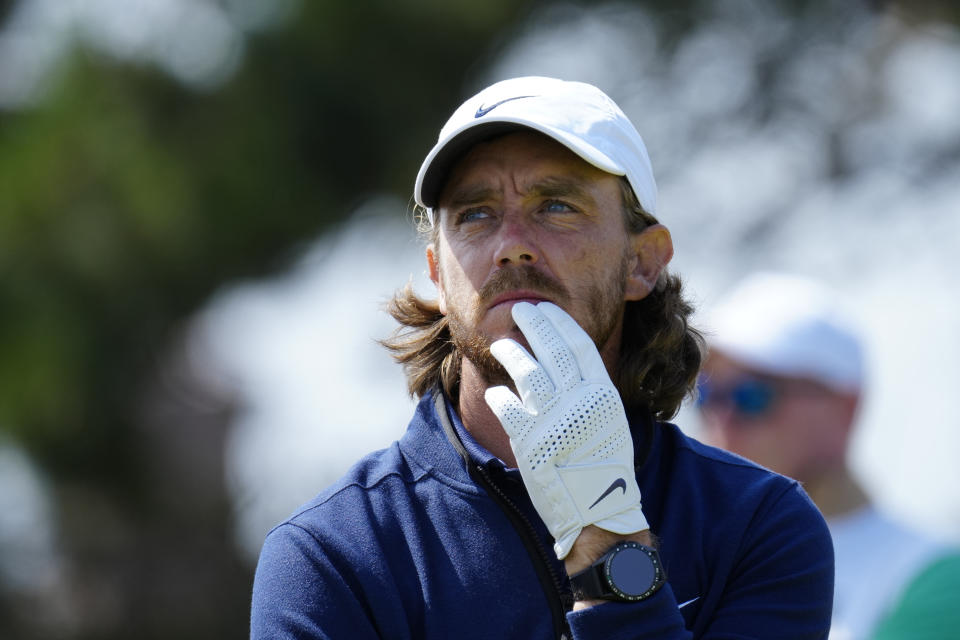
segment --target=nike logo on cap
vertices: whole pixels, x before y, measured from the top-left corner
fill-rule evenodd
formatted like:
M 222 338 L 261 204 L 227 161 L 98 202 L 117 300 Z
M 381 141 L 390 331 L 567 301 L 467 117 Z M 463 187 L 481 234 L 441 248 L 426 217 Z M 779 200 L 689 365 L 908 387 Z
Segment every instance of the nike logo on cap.
M 611 484 L 589 508 L 590 510 L 617 488 L 622 489 L 624 495 L 626 492 L 626 482 L 623 478 L 619 478 Z
M 525 95 L 523 96 L 515 96 L 501 100 L 489 106 L 485 106 L 482 104 L 477 110 L 474 117 L 478 118 L 482 117 L 497 107 L 507 102 L 520 99 L 534 97 L 531 95 Z

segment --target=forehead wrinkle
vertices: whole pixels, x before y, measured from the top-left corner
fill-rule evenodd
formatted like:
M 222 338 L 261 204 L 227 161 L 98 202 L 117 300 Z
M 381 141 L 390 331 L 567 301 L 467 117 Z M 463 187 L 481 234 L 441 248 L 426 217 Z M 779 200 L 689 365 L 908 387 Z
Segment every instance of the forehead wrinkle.
M 563 149 L 570 158 L 549 158 L 544 162 L 543 154 L 532 153 L 527 166 L 509 176 L 492 177 L 482 170 L 479 175 L 470 176 L 458 184 L 449 185 L 450 191 L 447 197 L 442 198 L 450 208 L 460 208 L 503 199 L 510 188 L 523 198 L 575 198 L 595 204 L 591 188 L 596 180 L 596 174 L 607 175 L 601 171 L 593 168 L 578 158 L 572 163 L 573 153 Z M 465 161 L 469 166 L 483 164 L 485 156 L 481 154 L 481 159 L 470 157 Z M 492 158 L 495 165 L 502 168 L 502 159 L 497 155 Z M 556 164 L 561 164 L 558 174 Z M 483 143 L 484 151 L 487 143 Z
M 569 197 L 593 200 L 587 188 L 587 180 L 579 177 L 567 176 L 542 176 L 530 180 L 528 184 L 521 185 L 522 190 L 528 195 L 536 197 Z
M 586 186 L 587 181 L 580 178 L 561 176 L 538 176 L 517 184 L 518 190 L 524 197 L 545 198 L 573 198 L 593 201 Z M 449 197 L 449 205 L 454 208 L 472 205 L 487 201 L 499 199 L 503 196 L 503 190 L 500 186 L 496 187 L 480 182 L 458 186 Z
M 457 186 L 451 194 L 449 198 L 449 206 L 454 208 L 458 207 L 467 206 L 494 199 L 502 194 L 502 189 L 479 182 L 475 183 Z

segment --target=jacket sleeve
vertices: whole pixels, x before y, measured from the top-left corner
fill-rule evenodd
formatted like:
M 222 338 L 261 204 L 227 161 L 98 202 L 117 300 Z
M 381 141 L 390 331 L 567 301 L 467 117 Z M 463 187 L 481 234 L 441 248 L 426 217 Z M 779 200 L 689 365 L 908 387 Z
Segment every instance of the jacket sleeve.
M 680 640 L 689 638 L 736 639 L 820 640 L 828 637 L 832 612 L 834 567 L 832 542 L 825 521 L 799 486 L 793 483 L 788 490 L 757 512 L 737 544 L 729 544 L 721 553 L 736 554 L 731 570 L 720 587 L 707 590 L 705 600 L 696 604 L 703 612 L 688 631 L 668 583 L 651 598 L 640 603 L 607 603 L 567 616 L 576 640 L 591 640 L 595 638 Z
M 609 640 L 658 639 L 680 640 L 694 637 L 686 628 L 668 581 L 652 597 L 640 603 L 605 603 L 577 612 L 568 612 L 567 617 L 574 639 L 581 640 L 604 639 Z
M 286 523 L 276 528 L 268 535 L 262 548 L 254 579 L 251 613 L 250 639 L 278 639 L 371 640 L 379 637 L 354 590 L 322 551 L 320 543 L 307 531 L 292 523 Z

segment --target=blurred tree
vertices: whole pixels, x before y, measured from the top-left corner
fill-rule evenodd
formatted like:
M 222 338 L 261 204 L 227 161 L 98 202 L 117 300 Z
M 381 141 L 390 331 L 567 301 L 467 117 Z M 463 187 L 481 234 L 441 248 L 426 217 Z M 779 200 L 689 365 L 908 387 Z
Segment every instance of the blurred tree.
M 68 58 L 43 103 L 24 111 L 0 113 L 0 406 L 0 427 L 25 447 L 51 478 L 67 565 L 69 610 L 66 637 L 240 637 L 246 633 L 250 571 L 230 544 L 230 509 L 223 486 L 223 440 L 229 417 L 228 398 L 204 411 L 182 409 L 193 401 L 182 359 L 168 355 L 182 322 L 224 282 L 281 269 L 298 247 L 338 221 L 364 196 L 386 188 L 406 194 L 417 160 L 433 141 L 436 124 L 460 98 L 464 72 L 481 64 L 504 28 L 523 15 L 531 3 L 412 0 L 405 2 L 303 3 L 297 16 L 283 27 L 247 40 L 244 65 L 223 88 L 193 93 L 160 72 L 119 62 L 79 47 Z M 24 608 L 7 604 L 0 637 L 30 637 L 52 624 L 36 622 L 43 603 Z

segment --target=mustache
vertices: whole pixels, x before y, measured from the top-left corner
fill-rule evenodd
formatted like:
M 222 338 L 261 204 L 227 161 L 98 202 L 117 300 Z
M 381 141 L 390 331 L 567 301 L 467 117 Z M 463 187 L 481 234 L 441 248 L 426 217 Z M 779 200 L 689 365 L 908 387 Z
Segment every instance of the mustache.
M 524 265 L 499 270 L 480 288 L 478 295 L 481 305 L 485 306 L 498 296 L 509 291 L 520 289 L 528 289 L 541 293 L 558 303 L 567 302 L 570 296 L 566 288 L 557 280 L 543 273 L 531 266 Z

